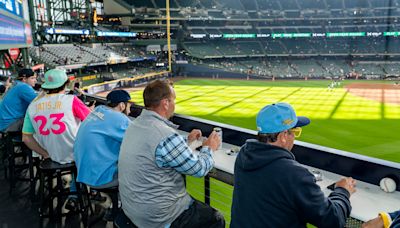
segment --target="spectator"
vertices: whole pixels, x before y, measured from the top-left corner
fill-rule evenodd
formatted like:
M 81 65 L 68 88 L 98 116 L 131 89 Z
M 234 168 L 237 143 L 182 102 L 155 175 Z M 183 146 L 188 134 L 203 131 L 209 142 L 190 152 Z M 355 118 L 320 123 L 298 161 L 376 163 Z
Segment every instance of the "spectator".
M 91 111 L 75 96 L 65 94 L 65 88 L 69 82 L 67 75 L 64 71 L 53 69 L 45 73 L 45 83 L 41 85 L 46 94 L 34 100 L 28 108 L 25 118 L 23 128 L 23 140 L 29 148 L 43 156 L 44 159 L 49 158 L 54 161 L 63 164 L 69 163 L 73 162 L 73 147 L 76 134 L 81 123 Z
M 362 228 L 400 228 L 400 210 L 390 213 L 383 212 L 379 213 L 379 216 L 367 222 L 362 225 Z
M 221 142 L 216 133 L 212 132 L 207 140 L 203 141 L 203 146 L 198 155 L 194 154 L 187 144 L 200 138 L 202 134 L 200 130 L 193 130 L 186 139 L 176 132 L 177 126 L 168 120 L 173 114 L 175 107 L 175 92 L 171 84 L 167 81 L 155 80 L 145 88 L 143 95 L 145 107 L 140 116 L 129 126 L 122 142 L 118 166 L 119 174 L 119 187 L 123 210 L 136 226 L 141 227 L 225 227 L 225 222 L 221 214 L 211 207 L 192 198 L 186 191 L 184 178 L 182 174 L 198 177 L 203 177 L 210 171 L 214 163 L 212 154 L 218 147 Z
M 128 102 L 131 98 L 128 92 L 121 90 L 114 90 L 107 95 L 107 106 L 101 105 L 95 108 L 94 110 L 81 125 L 78 131 L 74 147 L 74 155 L 78 173 L 77 180 L 90 186 L 97 188 L 108 188 L 118 186 L 118 172 L 117 168 L 119 152 L 123 137 L 130 121 L 127 116 L 130 112 L 130 103 Z M 87 142 L 96 142 L 94 145 Z
M 23 69 L 18 72 L 18 77 L 13 86 L 5 95 L 0 105 L 0 131 L 21 131 L 23 122 L 23 118 L 27 109 L 29 105 L 36 96 L 36 93 L 33 88 L 37 82 L 35 73 L 30 69 Z
M 118 172 L 117 168 L 119 152 L 123 137 L 130 121 L 127 116 L 130 112 L 130 103 L 128 102 L 131 98 L 128 92 L 121 90 L 114 90 L 107 95 L 107 106 L 101 105 L 94 109 L 91 113 L 81 125 L 78 131 L 74 147 L 74 156 L 78 172 L 77 180 L 91 187 L 98 189 L 104 189 L 118 186 Z M 104 217 L 108 221 L 112 221 L 115 216 L 110 208 L 107 212 Z M 95 142 L 95 144 L 89 144 L 88 141 Z M 111 205 L 117 208 L 118 205 Z
M 0 94 L 6 93 L 10 87 L 11 85 L 11 77 L 8 77 L 6 81 L 4 83 L 0 84 Z
M 81 123 L 91 111 L 84 104 L 84 103 L 75 96 L 65 94 L 65 88 L 69 85 L 69 80 L 65 72 L 61 70 L 54 69 L 46 72 L 45 77 L 45 82 L 41 87 L 45 92 L 36 99 L 29 105 L 24 121 L 22 132 L 23 133 L 22 140 L 29 148 L 42 156 L 46 160 L 43 162 L 49 162 L 49 160 L 63 164 L 74 162 L 73 155 L 73 147 L 76 134 Z M 71 210 L 76 210 L 76 196 L 71 194 L 68 198 L 65 208 Z M 75 192 L 76 188 L 73 176 L 70 186 L 70 192 Z
M 301 127 L 309 124 L 310 120 L 305 117 L 297 117 L 292 107 L 286 103 L 278 103 L 265 106 L 257 115 L 258 140 L 249 140 L 242 146 L 235 163 L 234 174 L 234 186 L 231 227 L 306 227 L 306 223 L 310 223 L 318 227 L 345 227 L 346 218 L 350 215 L 351 208 L 349 197 L 355 190 L 355 181 L 351 178 L 344 178 L 336 183 L 334 191 L 327 198 L 316 183 L 314 175 L 296 161 L 294 155 L 291 151 L 294 143 L 294 138 L 300 136 Z
M 76 78 L 74 82 L 74 87 L 73 85 L 74 89 L 81 89 L 82 88 L 82 84 L 83 84 L 80 78 Z

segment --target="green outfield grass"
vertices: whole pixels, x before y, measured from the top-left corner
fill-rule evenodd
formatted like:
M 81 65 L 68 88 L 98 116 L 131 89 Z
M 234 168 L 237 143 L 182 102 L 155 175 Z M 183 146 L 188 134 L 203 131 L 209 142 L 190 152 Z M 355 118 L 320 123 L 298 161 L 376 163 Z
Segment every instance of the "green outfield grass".
M 176 105 L 176 113 L 193 116 L 255 130 L 255 116 L 260 109 L 267 104 L 275 102 L 287 102 L 293 105 L 298 115 L 308 116 L 312 120 L 311 124 L 303 129 L 303 133 L 299 140 L 369 156 L 396 162 L 400 162 L 400 105 L 394 104 L 386 104 L 354 95 L 343 88 L 337 88 L 332 91 L 327 91 L 327 87 L 330 81 L 256 81 L 190 79 L 178 81 L 174 84 L 177 96 Z M 139 104 L 143 104 L 141 91 L 132 93 L 133 100 Z M 370 90 L 369 93 L 381 93 L 381 90 Z M 355 82 L 353 81 L 344 81 L 341 86 Z M 356 81 L 364 83 L 377 83 L 376 81 Z M 391 83 L 380 81 L 379 83 Z
M 177 94 L 176 107 L 176 113 L 194 116 L 255 130 L 255 116 L 262 107 L 269 103 L 283 101 L 292 104 L 295 108 L 298 114 L 310 117 L 312 121 L 310 125 L 304 128 L 302 136 L 299 140 L 344 150 L 396 162 L 400 162 L 400 137 L 398 136 L 400 128 L 400 105 L 392 104 L 386 104 L 350 94 L 343 88 L 337 88 L 330 92 L 326 89 L 331 81 L 255 81 L 189 79 L 175 83 L 175 89 Z M 230 211 L 233 187 L 211 178 L 211 205 L 223 213 L 228 227 L 230 222 Z M 203 178 L 186 177 L 188 193 L 197 199 L 204 202 L 204 182 Z M 143 105 L 142 91 L 132 93 L 133 100 L 137 103 Z M 391 83 L 379 81 L 356 81 L 364 83 Z M 355 82 L 353 81 L 344 81 L 341 86 Z M 379 90 L 371 90 L 370 93 L 379 93 Z

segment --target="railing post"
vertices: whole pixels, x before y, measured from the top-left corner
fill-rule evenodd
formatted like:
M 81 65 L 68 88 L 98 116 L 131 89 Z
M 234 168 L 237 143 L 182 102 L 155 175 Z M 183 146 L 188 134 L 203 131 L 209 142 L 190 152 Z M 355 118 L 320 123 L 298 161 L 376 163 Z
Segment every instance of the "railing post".
M 204 202 L 208 205 L 210 205 L 210 179 L 209 175 L 208 175 L 204 177 L 204 192 L 205 200 Z

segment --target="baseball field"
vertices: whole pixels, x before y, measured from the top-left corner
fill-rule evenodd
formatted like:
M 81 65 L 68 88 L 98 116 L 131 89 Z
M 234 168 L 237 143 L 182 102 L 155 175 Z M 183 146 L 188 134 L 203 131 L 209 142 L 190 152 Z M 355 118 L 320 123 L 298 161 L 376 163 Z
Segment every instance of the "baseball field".
M 311 120 L 311 124 L 303 129 L 303 133 L 299 140 L 396 162 L 400 162 L 400 109 L 400 88 L 392 82 L 378 81 L 342 81 L 332 89 L 327 89 L 332 81 L 259 81 L 225 80 L 187 79 L 175 82 L 176 98 L 176 113 L 189 115 L 251 129 L 256 131 L 255 118 L 259 110 L 266 105 L 275 102 L 287 102 L 293 105 L 298 115 L 308 116 Z M 223 213 L 228 227 L 230 222 L 230 210 L 232 199 L 233 187 L 211 178 L 211 205 Z M 204 202 L 204 182 L 202 178 L 187 177 L 187 190 L 195 198 Z M 142 91 L 132 92 L 133 101 L 143 106 Z
M 176 113 L 193 116 L 250 129 L 256 130 L 255 119 L 256 115 L 261 108 L 268 104 L 276 102 L 288 102 L 294 107 L 298 115 L 308 116 L 312 121 L 310 125 L 304 128 L 301 136 L 298 140 L 396 162 L 400 162 L 400 87 L 391 82 L 383 81 L 342 81 L 332 89 L 328 89 L 328 85 L 332 82 L 327 80 L 309 81 L 262 81 L 188 79 L 176 81 L 174 86 L 177 95 L 176 104 Z M 133 101 L 139 104 L 143 104 L 141 91 L 132 92 Z

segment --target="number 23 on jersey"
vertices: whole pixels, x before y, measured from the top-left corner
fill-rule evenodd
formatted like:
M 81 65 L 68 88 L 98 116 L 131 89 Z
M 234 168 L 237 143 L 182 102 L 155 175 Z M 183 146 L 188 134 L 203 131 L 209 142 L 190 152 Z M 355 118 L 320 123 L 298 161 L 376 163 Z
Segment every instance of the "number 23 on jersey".
M 54 113 L 49 115 L 49 118 L 43 115 L 39 115 L 34 117 L 34 121 L 39 125 L 39 133 L 44 136 L 46 136 L 52 133 L 56 135 L 64 133 L 66 129 L 66 126 L 64 122 L 62 122 L 62 118 L 64 117 L 64 113 Z M 52 122 L 48 125 L 46 124 L 50 121 Z

